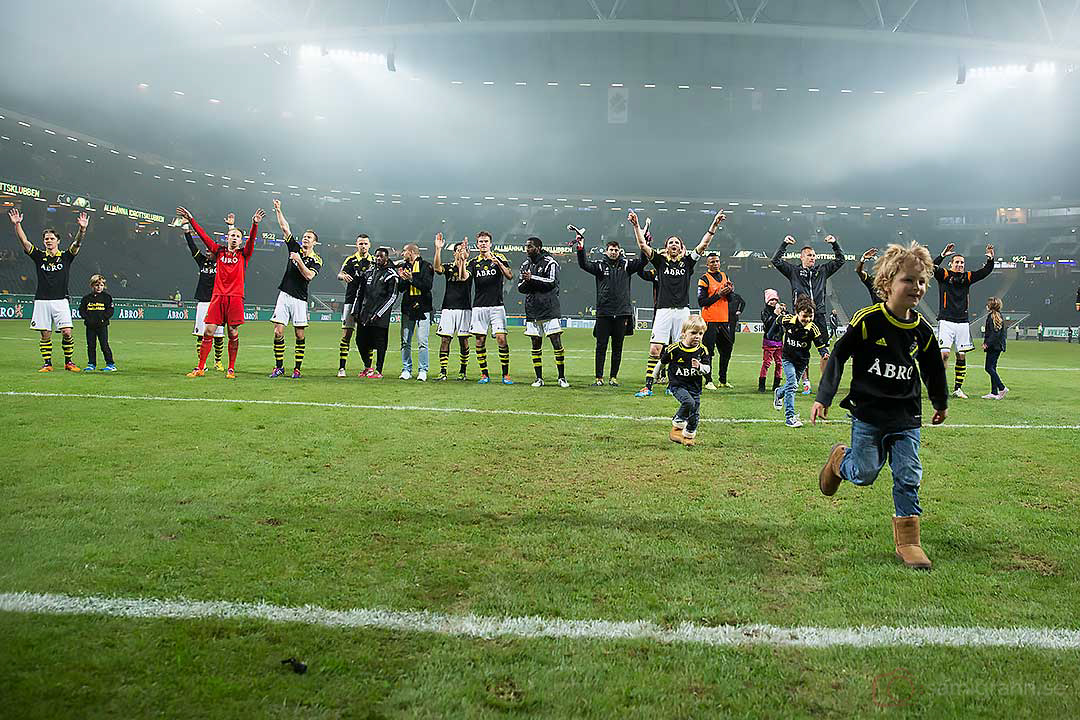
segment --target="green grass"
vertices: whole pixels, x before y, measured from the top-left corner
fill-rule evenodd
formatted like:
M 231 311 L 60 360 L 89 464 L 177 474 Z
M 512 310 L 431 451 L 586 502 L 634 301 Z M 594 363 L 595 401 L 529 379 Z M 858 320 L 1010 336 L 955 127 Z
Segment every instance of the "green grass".
M 789 430 L 756 387 L 761 344 L 756 336 L 740 336 L 730 376 L 737 389 L 704 395 L 702 418 L 766 418 L 771 424 L 703 423 L 696 449 L 677 447 L 666 438 L 674 400 L 631 396 L 643 372 L 647 335 L 628 338 L 621 389 L 591 387 L 592 339 L 587 331 L 567 331 L 569 389 L 532 387 L 527 342 L 516 329 L 511 336 L 513 386 L 401 382 L 398 353 L 389 353 L 384 380 L 336 379 L 338 329 L 327 323 L 310 328 L 304 380 L 266 380 L 272 357 L 268 324 L 243 328 L 238 380 L 183 378 L 194 358 L 191 337 L 182 323 L 116 322 L 111 330 L 119 374 L 37 374 L 37 345 L 24 322 L 0 321 L 0 390 L 377 404 L 388 409 L 0 396 L 6 430 L 0 472 L 0 590 L 243 601 L 502 615 L 706 624 L 1026 626 L 1080 628 L 1080 522 L 1075 517 L 1080 430 L 929 428 L 923 432 L 923 543 L 935 566 L 929 574 L 906 570 L 892 557 L 891 484 L 887 469 L 873 488 L 843 487 L 833 499 L 819 496 L 815 477 L 829 447 L 849 434 L 839 410 L 828 425 Z M 808 650 L 663 646 L 637 641 L 479 640 L 371 630 L 338 630 L 243 621 L 135 620 L 0 613 L 0 661 L 9 669 L 0 695 L 19 717 L 571 717 L 839 716 L 885 714 L 906 717 L 1066 716 L 1080 706 L 1076 651 L 922 648 Z M 989 388 L 979 351 L 969 355 L 968 401 L 953 401 L 947 424 L 1077 424 L 1080 346 L 1016 342 L 1001 359 L 1001 375 L 1013 392 L 1002 403 L 976 399 Z M 874 677 L 905 667 L 918 690 L 903 708 L 880 709 L 873 700 Z M 395 411 L 393 405 L 661 417 L 650 421 Z M 303 677 L 279 669 L 278 661 L 294 654 L 310 664 Z M 808 417 L 810 398 L 798 395 L 798 410 Z M 549 347 L 544 366 L 555 376 Z

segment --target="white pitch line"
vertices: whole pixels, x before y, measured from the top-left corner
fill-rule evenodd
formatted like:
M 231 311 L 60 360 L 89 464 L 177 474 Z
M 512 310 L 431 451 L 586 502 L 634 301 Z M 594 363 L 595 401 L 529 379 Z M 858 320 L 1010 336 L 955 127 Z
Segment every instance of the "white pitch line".
M 611 414 L 565 413 L 494 408 L 445 407 L 405 405 L 382 405 L 301 401 L 160 396 L 118 395 L 86 393 L 56 393 L 21 391 L 0 391 L 0 396 L 17 397 L 93 399 L 168 402 L 188 402 L 316 407 L 317 408 L 420 412 L 495 415 L 645 422 L 670 421 L 670 416 L 642 416 Z M 978 424 L 947 423 L 937 426 L 924 425 L 923 428 L 991 429 L 1080 430 L 1080 425 L 1022 424 Z M 701 423 L 742 424 L 783 424 L 782 420 L 766 418 L 700 418 Z M 824 424 L 847 424 L 846 420 L 820 420 Z
M 1029 648 L 1069 650 L 1080 649 L 1080 631 L 1061 628 L 1004 628 L 936 626 L 912 627 L 783 627 L 761 624 L 708 626 L 686 623 L 670 628 L 646 621 L 569 620 L 538 617 L 494 617 L 471 615 L 451 615 L 422 611 L 402 612 L 375 608 L 367 609 L 334 610 L 313 606 L 292 607 L 258 603 L 127 598 L 79 597 L 59 594 L 1 593 L 0 611 L 42 615 L 87 615 L 126 618 L 200 620 L 255 620 L 348 629 L 371 628 L 403 632 L 482 638 L 508 637 L 583 640 L 643 640 L 657 643 L 717 646 L 770 646 L 812 648 L 852 647 L 859 648 L 918 646 Z

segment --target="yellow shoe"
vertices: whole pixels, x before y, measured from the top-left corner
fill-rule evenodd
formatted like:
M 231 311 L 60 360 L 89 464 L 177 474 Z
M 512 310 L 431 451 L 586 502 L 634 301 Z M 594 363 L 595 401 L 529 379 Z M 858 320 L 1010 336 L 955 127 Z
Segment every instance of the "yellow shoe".
M 236 375 L 234 369 L 230 368 L 231 369 L 228 369 L 225 375 L 225 379 L 236 379 Z
M 214 369 L 217 371 L 221 372 L 225 369 L 221 361 L 216 361 L 215 364 Z
M 205 374 L 205 369 L 197 368 L 186 374 L 186 377 L 192 378 L 199 377 L 203 377 Z

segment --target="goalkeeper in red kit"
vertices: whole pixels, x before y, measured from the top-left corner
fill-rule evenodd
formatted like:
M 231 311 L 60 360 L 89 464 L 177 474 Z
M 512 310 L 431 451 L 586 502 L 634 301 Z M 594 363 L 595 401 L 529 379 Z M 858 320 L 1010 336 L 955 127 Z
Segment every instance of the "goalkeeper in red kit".
M 199 357 L 198 367 L 189 373 L 187 377 L 200 377 L 205 375 L 205 365 L 213 344 L 213 336 L 218 326 L 226 325 L 228 339 L 228 368 L 226 374 L 226 379 L 235 379 L 235 363 L 239 342 L 239 326 L 244 323 L 244 284 L 247 264 L 253 252 L 258 223 L 266 216 L 261 208 L 254 213 L 247 242 L 242 247 L 243 235 L 239 229 L 231 228 L 227 235 L 227 245 L 219 245 L 205 232 L 186 208 L 177 207 L 177 216 L 187 221 L 199 236 L 216 262 L 216 272 L 212 297 L 204 320 L 205 326 Z

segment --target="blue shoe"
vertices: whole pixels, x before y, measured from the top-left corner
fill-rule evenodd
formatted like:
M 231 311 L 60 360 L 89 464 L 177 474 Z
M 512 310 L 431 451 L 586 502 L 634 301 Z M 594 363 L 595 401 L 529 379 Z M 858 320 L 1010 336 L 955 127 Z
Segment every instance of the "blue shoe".
M 478 380 L 478 384 L 486 384 L 490 383 L 490 379 L 488 375 L 484 375 Z
M 636 393 L 635 392 L 635 397 L 640 398 L 646 397 L 653 396 L 653 392 L 649 387 L 644 387 Z
M 665 395 L 669 396 L 673 396 L 674 395 L 670 388 L 666 388 L 665 391 Z
M 93 364 L 89 364 L 85 367 L 84 372 L 92 372 L 96 370 L 96 366 Z
M 104 372 L 113 372 L 117 371 L 116 365 L 111 363 L 106 365 L 103 369 Z
M 268 377 L 272 379 L 284 376 L 285 373 L 283 367 L 275 367 L 271 374 Z
M 502 383 L 505 385 L 510 385 L 514 384 L 514 382 L 508 375 L 504 375 L 502 379 Z

